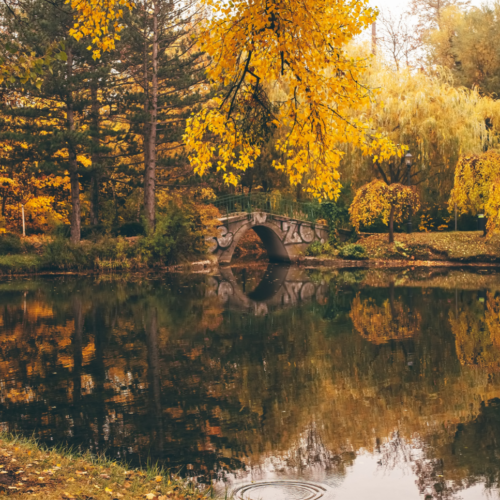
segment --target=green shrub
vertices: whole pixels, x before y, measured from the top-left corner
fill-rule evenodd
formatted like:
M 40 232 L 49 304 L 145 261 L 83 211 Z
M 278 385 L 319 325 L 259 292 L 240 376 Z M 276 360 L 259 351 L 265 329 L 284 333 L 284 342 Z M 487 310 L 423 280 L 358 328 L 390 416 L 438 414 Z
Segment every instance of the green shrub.
M 106 229 L 104 225 L 100 224 L 95 225 L 85 225 L 81 227 L 81 238 L 86 240 L 87 239 L 94 239 L 98 238 L 102 236 L 106 233 Z
M 206 248 L 204 229 L 199 215 L 194 207 L 187 204 L 180 208 L 172 204 L 166 212 L 158 219 L 155 232 L 148 235 L 138 241 L 137 249 L 141 258 L 145 261 L 151 263 L 175 264 L 191 258 L 205 256 Z
M 135 222 L 128 222 L 121 225 L 118 229 L 118 234 L 121 236 L 128 237 L 141 236 L 145 234 L 145 230 L 143 225 L 139 222 L 133 221 Z
M 309 245 L 305 252 L 307 256 L 331 255 L 335 254 L 335 249 L 331 246 L 329 242 L 322 243 L 319 241 L 315 241 Z
M 362 245 L 356 244 L 347 244 L 340 249 L 339 256 L 345 259 L 358 260 L 363 260 L 368 258 L 366 254 L 366 250 Z
M 82 269 L 92 267 L 92 256 L 87 247 L 84 244 L 74 245 L 67 240 L 61 237 L 58 237 L 44 247 L 42 258 L 42 265 L 47 268 L 70 269 Z
M 57 238 L 69 238 L 71 234 L 71 225 L 69 224 L 58 224 L 54 227 L 53 231 L 53 235 Z
M 22 252 L 22 245 L 21 238 L 17 235 L 13 233 L 4 233 L 0 235 L 0 255 L 9 255 L 18 254 Z

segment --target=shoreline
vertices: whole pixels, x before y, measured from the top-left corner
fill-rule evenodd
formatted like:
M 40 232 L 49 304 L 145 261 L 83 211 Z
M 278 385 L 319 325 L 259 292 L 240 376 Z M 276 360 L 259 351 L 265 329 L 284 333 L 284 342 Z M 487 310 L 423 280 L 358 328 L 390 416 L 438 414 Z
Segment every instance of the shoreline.
M 94 269 L 72 270 L 47 270 L 28 272 L 0 272 L 0 280 L 28 277 L 87 276 L 106 276 L 129 275 L 138 277 L 143 276 L 173 273 L 206 273 L 227 267 L 259 267 L 271 264 L 280 264 L 301 267 L 308 269 L 322 269 L 326 270 L 345 269 L 388 269 L 441 268 L 496 269 L 500 270 L 500 262 L 469 262 L 449 260 L 413 260 L 379 259 L 352 260 L 332 258 L 310 257 L 304 257 L 294 262 L 272 262 L 267 260 L 241 261 L 223 265 L 209 260 L 199 261 L 167 266 L 143 269 L 126 270 L 122 269 L 102 271 Z
M 130 469 L 123 463 L 89 453 L 81 454 L 56 446 L 52 448 L 31 439 L 6 433 L 0 433 L 0 495 L 6 495 L 12 498 L 43 498 L 47 500 L 81 500 L 85 499 L 102 500 L 201 500 L 214 498 L 212 487 L 202 487 L 191 480 L 182 478 L 155 465 Z

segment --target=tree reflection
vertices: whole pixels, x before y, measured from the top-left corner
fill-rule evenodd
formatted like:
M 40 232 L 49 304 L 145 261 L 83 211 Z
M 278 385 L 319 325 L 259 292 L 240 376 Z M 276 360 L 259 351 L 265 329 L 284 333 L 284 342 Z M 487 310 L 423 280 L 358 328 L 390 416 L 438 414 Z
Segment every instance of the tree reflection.
M 392 340 L 402 340 L 409 339 L 415 336 L 420 330 L 421 317 L 420 312 L 414 312 L 400 300 L 394 300 L 394 285 L 390 286 L 390 297 L 383 302 L 381 306 L 377 305 L 375 299 L 370 298 L 362 300 L 359 292 L 352 302 L 350 317 L 357 332 L 369 341 L 375 344 L 384 344 Z
M 500 301 L 490 294 L 484 307 L 473 293 L 462 292 L 456 320 L 454 291 L 422 289 L 366 288 L 340 274 L 329 282 L 330 292 L 324 301 L 307 300 L 274 308 L 268 315 L 257 316 L 228 307 L 212 292 L 210 277 L 170 275 L 160 279 L 65 279 L 0 284 L 0 421 L 6 430 L 33 434 L 46 442 L 63 442 L 133 461 L 160 460 L 167 466 L 181 465 L 194 474 L 219 475 L 244 466 L 265 468 L 271 463 L 276 470 L 335 470 L 341 477 L 361 449 L 379 454 L 382 466 L 389 468 L 408 463 L 417 474 L 420 492 L 439 498 L 488 476 L 488 484 L 495 484 L 496 454 L 500 447 L 498 404 L 481 404 L 500 393 L 500 375 L 497 368 Z
M 487 293 L 485 304 L 477 300 L 467 303 L 463 303 L 458 315 L 450 310 L 450 322 L 452 331 L 455 337 L 457 356 L 462 365 L 476 366 L 484 368 L 490 372 L 496 372 L 500 370 L 500 297 L 496 297 L 491 293 Z

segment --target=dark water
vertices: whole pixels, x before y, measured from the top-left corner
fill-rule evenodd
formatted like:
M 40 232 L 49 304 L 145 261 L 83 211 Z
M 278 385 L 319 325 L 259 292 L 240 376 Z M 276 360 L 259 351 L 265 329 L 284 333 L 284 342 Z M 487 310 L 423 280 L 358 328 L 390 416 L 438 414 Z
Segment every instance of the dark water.
M 0 428 L 35 436 L 47 443 L 64 443 L 140 464 L 150 459 L 203 481 L 216 480 L 218 487 L 236 489 L 238 498 L 282 500 L 327 499 L 468 499 L 497 498 L 500 475 L 500 274 L 473 274 L 462 271 L 408 271 L 396 273 L 377 271 L 336 271 L 328 274 L 277 266 L 266 269 L 224 269 L 220 275 L 165 275 L 157 277 L 61 277 L 22 279 L 0 282 Z

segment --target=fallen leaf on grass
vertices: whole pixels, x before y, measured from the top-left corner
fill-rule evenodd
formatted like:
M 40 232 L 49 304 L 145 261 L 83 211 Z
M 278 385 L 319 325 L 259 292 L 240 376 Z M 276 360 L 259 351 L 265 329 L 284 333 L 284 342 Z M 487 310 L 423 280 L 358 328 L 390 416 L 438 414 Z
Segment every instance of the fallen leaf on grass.
M 127 489 L 131 487 L 133 485 L 129 482 L 127 480 L 124 484 L 124 487 L 127 488 Z
M 106 474 L 100 474 L 100 477 L 104 479 L 110 479 L 110 476 Z
M 155 480 L 157 481 L 155 482 L 159 482 L 158 483 L 162 481 L 162 476 L 156 476 Z
M 145 498 L 148 500 L 155 500 L 153 499 L 157 498 L 155 494 L 153 493 L 147 493 L 149 494 L 145 494 Z
M 109 494 L 112 494 L 113 493 L 112 490 L 106 487 L 104 491 Z
M 76 471 L 76 474 L 80 475 L 84 475 L 89 474 L 85 471 Z

